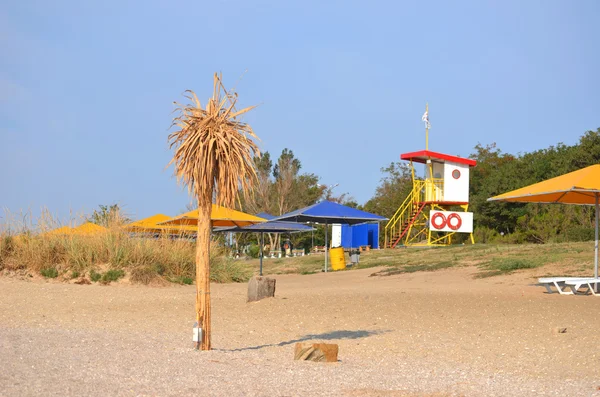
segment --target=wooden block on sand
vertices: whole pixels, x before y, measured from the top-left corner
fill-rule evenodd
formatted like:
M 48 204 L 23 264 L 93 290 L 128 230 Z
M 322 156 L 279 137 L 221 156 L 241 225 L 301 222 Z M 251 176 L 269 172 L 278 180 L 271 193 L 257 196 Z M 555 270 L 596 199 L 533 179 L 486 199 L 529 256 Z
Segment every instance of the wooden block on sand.
M 270 297 L 274 297 L 275 291 L 276 280 L 271 278 L 265 277 L 256 276 L 251 278 L 248 284 L 248 298 L 247 302 L 257 301 L 264 298 Z
M 338 358 L 338 351 L 339 349 L 337 344 L 332 344 L 320 343 L 310 344 L 296 343 L 294 358 L 296 360 L 305 360 L 319 362 L 337 362 Z

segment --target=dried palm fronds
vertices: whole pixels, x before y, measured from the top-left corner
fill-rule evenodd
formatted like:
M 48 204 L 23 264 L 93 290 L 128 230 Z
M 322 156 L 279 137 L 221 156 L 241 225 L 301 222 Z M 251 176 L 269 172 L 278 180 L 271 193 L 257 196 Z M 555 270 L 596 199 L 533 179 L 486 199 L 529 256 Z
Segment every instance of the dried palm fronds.
M 174 118 L 172 126 L 178 129 L 169 135 L 170 147 L 175 149 L 174 157 L 168 165 L 175 164 L 175 174 L 182 183 L 188 186 L 189 191 L 197 196 L 199 200 L 212 200 L 215 191 L 216 204 L 228 207 L 233 207 L 239 191 L 247 192 L 253 187 L 256 176 L 254 157 L 261 154 L 258 147 L 251 138 L 258 139 L 249 125 L 240 121 L 239 117 L 257 106 L 252 106 L 236 111 L 237 94 L 225 90 L 219 75 L 214 74 L 214 92 L 204 109 L 196 94 L 188 89 L 185 95 L 193 104 L 183 105 L 176 102 L 178 115 Z
M 176 149 L 173 158 L 168 165 L 175 164 L 175 174 L 180 182 L 188 186 L 189 191 L 196 196 L 198 204 L 198 233 L 196 253 L 196 305 L 198 326 L 203 330 L 202 341 L 195 346 L 204 350 L 211 350 L 210 287 L 210 269 L 209 265 L 211 224 L 210 215 L 214 196 L 217 204 L 232 208 L 240 190 L 245 193 L 253 187 L 257 174 L 255 168 L 254 157 L 260 155 L 259 149 L 253 139 L 258 139 L 249 125 L 239 120 L 239 117 L 251 110 L 256 106 L 247 107 L 241 110 L 236 110 L 237 94 L 226 90 L 219 75 L 215 74 L 212 96 L 204 109 L 193 91 L 186 91 L 186 97 L 193 103 L 186 105 L 176 103 L 178 115 L 174 117 L 172 126 L 177 129 L 168 136 L 170 147 Z

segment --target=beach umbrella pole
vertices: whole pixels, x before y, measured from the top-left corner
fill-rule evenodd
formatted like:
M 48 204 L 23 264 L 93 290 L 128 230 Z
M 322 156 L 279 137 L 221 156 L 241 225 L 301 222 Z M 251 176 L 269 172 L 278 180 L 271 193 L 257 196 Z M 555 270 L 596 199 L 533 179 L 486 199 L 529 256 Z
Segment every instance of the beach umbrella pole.
M 262 276 L 263 274 L 263 253 L 264 239 L 264 235 L 262 231 L 260 234 L 260 266 L 259 275 Z
M 329 223 L 325 222 L 325 272 L 329 271 L 328 270 L 328 224 Z
M 595 249 L 594 272 L 594 277 L 598 279 L 598 269 L 599 241 L 599 218 L 600 212 L 599 199 L 600 193 L 596 192 L 595 195 Z M 596 292 L 598 292 L 598 282 L 595 285 Z

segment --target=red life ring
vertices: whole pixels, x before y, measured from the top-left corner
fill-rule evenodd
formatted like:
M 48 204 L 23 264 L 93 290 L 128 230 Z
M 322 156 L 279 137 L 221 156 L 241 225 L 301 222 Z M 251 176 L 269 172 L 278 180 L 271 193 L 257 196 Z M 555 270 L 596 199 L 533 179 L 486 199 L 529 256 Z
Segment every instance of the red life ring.
M 462 219 L 458 213 L 453 213 L 448 216 L 446 223 L 449 228 L 453 230 L 457 230 L 461 227 L 462 223 Z M 458 220 L 454 226 L 451 221 L 454 219 Z
M 446 218 L 444 214 L 440 212 L 437 212 L 432 216 L 431 221 L 431 225 L 436 229 L 441 229 L 445 227 L 447 222 Z M 437 224 L 436 221 L 436 220 L 438 217 L 442 219 L 442 220 L 441 224 Z

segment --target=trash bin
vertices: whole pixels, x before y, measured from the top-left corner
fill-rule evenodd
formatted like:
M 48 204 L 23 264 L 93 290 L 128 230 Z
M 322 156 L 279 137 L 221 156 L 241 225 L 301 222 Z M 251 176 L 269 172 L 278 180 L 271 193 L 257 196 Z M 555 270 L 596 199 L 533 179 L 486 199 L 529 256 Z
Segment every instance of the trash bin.
M 349 252 L 350 256 L 350 261 L 352 264 L 356 264 L 359 263 L 360 254 L 360 250 L 352 250 Z
M 338 247 L 336 248 L 332 248 L 329 250 L 331 266 L 332 270 L 342 270 L 346 268 L 346 265 L 344 255 L 344 248 L 342 247 Z

